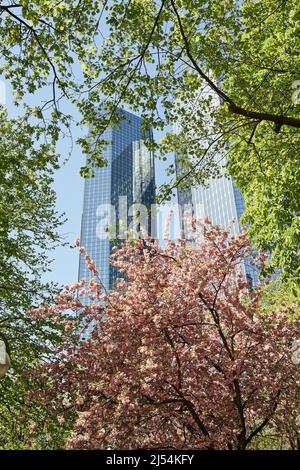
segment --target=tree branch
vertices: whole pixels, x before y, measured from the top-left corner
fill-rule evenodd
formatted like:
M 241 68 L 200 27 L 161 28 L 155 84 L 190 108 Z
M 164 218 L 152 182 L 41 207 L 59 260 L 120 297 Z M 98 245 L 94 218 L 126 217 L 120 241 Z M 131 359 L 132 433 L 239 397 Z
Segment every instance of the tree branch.
M 281 125 L 287 125 L 291 127 L 300 128 L 300 119 L 286 116 L 281 116 L 270 113 L 260 112 L 249 110 L 237 105 L 230 97 L 217 86 L 199 66 L 191 51 L 189 43 L 178 11 L 173 0 L 171 0 L 172 7 L 177 19 L 181 35 L 184 42 L 186 53 L 194 67 L 199 74 L 216 94 L 228 105 L 228 109 L 231 113 L 261 121 L 263 120 L 275 123 L 274 132 L 279 132 Z
M 276 410 L 281 392 L 281 390 L 279 390 L 276 395 L 275 400 L 273 404 L 272 408 L 269 414 L 255 430 L 250 434 L 246 440 L 246 445 L 260 432 L 261 432 L 264 427 L 268 424 L 273 415 Z

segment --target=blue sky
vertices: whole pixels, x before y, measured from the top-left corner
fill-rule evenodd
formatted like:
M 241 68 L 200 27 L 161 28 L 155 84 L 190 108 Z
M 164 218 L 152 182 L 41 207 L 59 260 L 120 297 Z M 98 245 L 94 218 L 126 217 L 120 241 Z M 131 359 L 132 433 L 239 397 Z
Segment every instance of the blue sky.
M 53 187 L 57 195 L 57 211 L 65 214 L 67 221 L 59 231 L 68 245 L 64 247 L 59 247 L 54 251 L 49 251 L 49 258 L 54 260 L 51 266 L 51 271 L 44 276 L 47 281 L 54 281 L 60 284 L 67 284 L 72 283 L 77 280 L 79 259 L 77 250 L 69 247 L 69 245 L 74 245 L 74 241 L 80 234 L 83 200 L 84 180 L 79 174 L 80 168 L 84 162 L 79 145 L 74 145 L 71 156 L 61 167 L 55 174 Z M 20 111 L 13 104 L 12 94 L 10 88 L 9 83 L 2 80 L 0 75 L 0 103 L 6 104 L 10 117 L 16 116 Z M 156 159 L 155 163 L 156 179 L 156 185 L 159 187 L 162 183 L 166 182 L 165 170 L 171 162 L 163 162 Z M 41 92 L 37 92 L 37 96 L 26 95 L 26 101 L 33 105 L 41 105 L 40 97 L 46 101 L 49 90 L 45 89 Z M 62 159 L 65 159 L 70 149 L 70 141 L 66 138 L 59 141 L 58 150 L 62 155 Z M 80 117 L 76 110 L 67 103 L 63 101 L 63 108 L 65 113 L 71 114 L 79 121 Z M 74 143 L 82 133 L 87 133 L 88 129 L 81 129 L 74 127 L 72 135 Z M 178 228 L 178 218 L 176 210 L 175 212 L 175 223 L 171 220 L 171 229 L 173 224 L 175 236 L 177 234 Z M 154 138 L 157 140 L 161 138 L 162 133 L 154 132 Z M 73 69 L 80 73 L 80 65 L 76 63 Z M 102 33 L 108 32 L 107 25 L 103 24 Z M 167 207 L 162 213 L 162 218 L 168 211 Z M 160 233 L 164 230 L 162 226 Z M 175 198 L 173 202 L 178 202 Z M 169 159 L 173 160 L 172 155 Z
M 79 259 L 77 250 L 69 247 L 69 245 L 74 245 L 74 241 L 80 234 L 83 201 L 84 179 L 78 174 L 83 162 L 80 146 L 74 144 L 71 155 L 55 173 L 53 186 L 57 196 L 57 210 L 60 214 L 64 212 L 67 219 L 64 225 L 60 228 L 60 232 L 67 244 L 65 247 L 59 247 L 54 251 L 49 251 L 49 258 L 53 260 L 51 267 L 51 271 L 45 275 L 45 280 L 57 282 L 62 285 L 72 283 L 77 280 Z M 0 103 L 6 105 L 10 116 L 12 117 L 17 115 L 20 111 L 14 106 L 9 83 L 0 80 Z M 171 162 L 163 162 L 155 159 L 156 185 L 159 186 L 166 180 L 165 169 Z M 62 160 L 66 159 L 70 148 L 70 140 L 66 138 L 59 141 L 58 150 L 62 155 Z M 82 133 L 87 133 L 87 129 L 81 129 L 74 127 L 72 134 L 74 143 Z M 65 113 L 73 113 L 75 118 L 79 118 L 74 111 L 66 102 L 64 109 Z M 161 138 L 162 134 L 154 131 L 154 137 L 156 140 Z M 178 227 L 178 220 L 176 217 L 175 228 L 175 234 Z M 163 216 L 167 213 L 168 207 L 162 212 Z M 36 98 L 32 98 L 32 102 L 35 101 L 40 104 Z M 160 234 L 163 230 L 163 227 L 161 227 Z
M 68 220 L 62 228 L 61 232 L 69 244 L 73 244 L 75 240 L 80 234 L 81 220 L 83 201 L 84 180 L 78 173 L 83 161 L 79 146 L 75 146 L 71 156 L 67 162 L 56 172 L 54 186 L 57 196 L 57 208 L 59 212 L 65 212 Z M 77 279 L 78 265 L 78 253 L 76 249 L 72 249 L 68 247 L 59 247 L 50 255 L 54 260 L 52 266 L 52 272 L 47 275 L 47 280 L 53 280 L 62 284 L 70 283 Z M 165 181 L 165 168 L 170 162 L 165 163 L 157 160 L 155 161 L 156 179 L 157 187 Z M 159 140 L 160 134 L 155 132 L 155 138 Z M 60 149 L 64 147 L 64 142 L 60 142 Z M 175 225 L 177 228 L 178 220 Z

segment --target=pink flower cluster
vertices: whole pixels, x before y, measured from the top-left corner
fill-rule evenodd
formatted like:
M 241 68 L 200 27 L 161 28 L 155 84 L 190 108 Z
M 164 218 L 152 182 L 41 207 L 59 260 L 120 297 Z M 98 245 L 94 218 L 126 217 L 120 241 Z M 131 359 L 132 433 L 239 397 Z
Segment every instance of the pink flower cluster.
M 252 254 L 246 233 L 235 237 L 206 221 L 197 242 L 197 249 L 192 249 L 186 241 L 169 242 L 165 249 L 149 239 L 126 242 L 121 248 L 114 247 L 111 263 L 123 271 L 126 277 L 108 296 L 104 293 L 99 282 L 93 279 L 82 290 L 94 299 L 81 310 L 81 321 L 88 334 L 84 339 L 80 334 L 75 345 L 73 335 L 67 336 L 55 363 L 37 370 L 37 374 L 45 377 L 45 387 L 38 394 L 55 408 L 76 409 L 78 416 L 68 442 L 68 448 L 98 449 L 170 448 L 185 449 L 245 449 L 252 445 L 256 438 L 269 429 L 287 439 L 295 428 L 300 402 L 299 396 L 300 370 L 291 360 L 291 342 L 300 337 L 300 321 L 294 318 L 292 307 L 265 313 L 260 305 L 262 289 L 260 284 L 251 292 L 242 275 L 241 262 Z M 69 286 L 55 302 L 55 308 L 63 312 L 68 294 L 79 288 L 80 283 Z M 255 262 L 261 266 L 264 262 L 264 255 L 257 255 Z M 64 405 L 67 395 L 68 405 Z

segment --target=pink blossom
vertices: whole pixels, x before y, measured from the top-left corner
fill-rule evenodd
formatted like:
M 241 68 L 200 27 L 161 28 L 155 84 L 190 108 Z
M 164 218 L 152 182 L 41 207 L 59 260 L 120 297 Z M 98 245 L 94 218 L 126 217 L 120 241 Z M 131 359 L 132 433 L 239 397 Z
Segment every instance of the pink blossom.
M 276 432 L 284 442 L 289 442 L 292 425 L 299 414 L 300 398 L 300 368 L 292 360 L 292 340 L 300 339 L 300 320 L 293 316 L 294 307 L 284 308 L 263 312 L 260 304 L 263 287 L 260 283 L 251 291 L 241 272 L 241 263 L 250 256 L 251 246 L 246 233 L 233 237 L 227 232 L 205 220 L 206 229 L 195 221 L 195 230 L 201 230 L 201 236 L 196 238 L 197 249 L 192 249 L 185 241 L 171 242 L 163 250 L 156 241 L 140 240 L 134 244 L 128 241 L 112 255 L 112 265 L 124 271 L 124 277 L 109 294 L 103 293 L 102 286 L 93 280 L 86 286 L 80 282 L 80 294 L 92 297 L 86 306 L 76 302 L 74 298 L 65 296 L 71 292 L 66 289 L 56 298 L 57 318 L 68 329 L 53 362 L 36 368 L 36 375 L 45 377 L 45 389 L 33 391 L 39 399 L 53 407 L 53 412 L 68 403 L 78 415 L 67 444 L 67 448 L 77 449 L 152 449 L 245 449 L 251 447 L 256 438 L 269 431 Z M 70 306 L 74 309 L 79 308 L 80 314 L 73 323 L 62 316 Z M 87 254 L 87 264 L 93 275 L 96 271 L 96 266 Z M 262 267 L 265 257 L 258 254 Z

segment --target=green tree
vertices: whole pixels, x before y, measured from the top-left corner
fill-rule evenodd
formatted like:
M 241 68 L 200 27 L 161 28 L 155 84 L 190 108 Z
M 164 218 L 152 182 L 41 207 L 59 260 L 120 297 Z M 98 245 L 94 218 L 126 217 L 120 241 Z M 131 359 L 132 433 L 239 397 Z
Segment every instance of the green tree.
M 170 150 L 178 151 L 185 173 L 177 179 L 174 166 L 170 166 L 169 173 L 174 175 L 174 183 L 162 186 L 162 198 L 168 198 L 172 190 L 179 185 L 203 184 L 209 176 L 218 176 L 216 158 L 222 160 L 245 196 L 246 212 L 243 221 L 249 225 L 250 234 L 257 246 L 272 253 L 271 268 L 283 268 L 284 275 L 296 283 L 300 281 L 299 158 L 298 150 L 300 131 L 298 82 L 300 12 L 298 2 L 273 0 L 212 2 L 182 0 L 160 1 L 136 1 L 129 2 L 113 2 L 107 8 L 107 20 L 112 30 L 101 52 L 101 60 L 96 56 L 90 66 L 93 71 L 100 62 L 105 79 L 90 92 L 89 99 L 98 106 L 102 99 L 99 90 L 107 97 L 105 103 L 109 115 L 113 115 L 115 106 L 123 101 L 137 110 L 141 108 L 146 118 L 146 124 L 161 128 L 175 121 L 180 122 L 180 132 L 167 134 L 161 146 L 163 158 Z M 195 102 L 193 111 L 187 103 Z
M 298 152 L 300 127 L 299 108 L 299 39 L 300 9 L 297 0 L 213 0 L 208 2 L 203 0 L 92 0 L 53 2 L 47 0 L 23 1 L 18 3 L 2 4 L 0 22 L 2 65 L 0 72 L 11 81 L 17 98 L 25 100 L 28 94 L 46 89 L 47 103 L 39 106 L 37 118 L 50 118 L 46 131 L 56 138 L 60 131 L 60 119 L 67 125 L 69 118 L 63 114 L 63 101 L 68 98 L 82 112 L 82 123 L 93 127 L 89 137 L 80 139 L 83 150 L 88 156 L 88 166 L 82 168 L 82 174 L 89 177 L 95 165 L 104 165 L 103 142 L 99 137 L 105 128 L 121 119 L 116 113 L 117 107 L 124 104 L 143 114 L 144 125 L 164 129 L 178 119 L 183 127 L 177 135 L 169 133 L 159 146 L 162 158 L 166 158 L 166 152 L 179 149 L 186 177 L 176 178 L 174 164 L 168 170 L 174 177 L 173 183 L 162 187 L 162 198 L 168 198 L 173 189 L 180 184 L 190 185 L 217 174 L 215 155 L 223 158 L 228 170 L 242 190 L 246 201 L 245 221 L 256 244 L 263 249 L 272 252 L 272 266 L 282 268 L 286 277 L 300 283 L 299 160 Z M 190 110 L 186 105 L 204 86 L 210 91 L 201 95 L 192 120 Z M 220 103 L 212 107 L 212 100 Z
M 47 413 L 46 409 L 25 400 L 31 387 L 29 372 L 35 369 L 40 361 L 49 358 L 54 347 L 58 346 L 63 332 L 52 317 L 46 320 L 36 320 L 28 315 L 28 310 L 41 302 L 46 302 L 56 290 L 56 286 L 43 282 L 42 277 L 49 268 L 49 261 L 46 252 L 61 242 L 58 231 L 63 219 L 55 212 L 55 193 L 51 188 L 53 172 L 57 166 L 57 157 L 53 151 L 52 145 L 39 142 L 38 130 L 24 119 L 8 119 L 6 112 L 2 109 L 0 113 L 1 130 L 0 139 L 0 279 L 0 337 L 6 340 L 10 348 L 11 368 L 0 380 L 0 448 L 22 448 L 29 443 L 30 423 L 37 419 L 41 424 Z M 59 431 L 55 439 L 58 441 Z
M 299 287 L 297 288 L 292 287 L 284 282 L 280 276 L 273 281 L 265 286 L 261 301 L 261 307 L 262 311 L 268 312 L 275 308 L 286 308 L 287 313 L 291 309 L 293 309 L 293 317 L 300 317 L 300 294 Z

